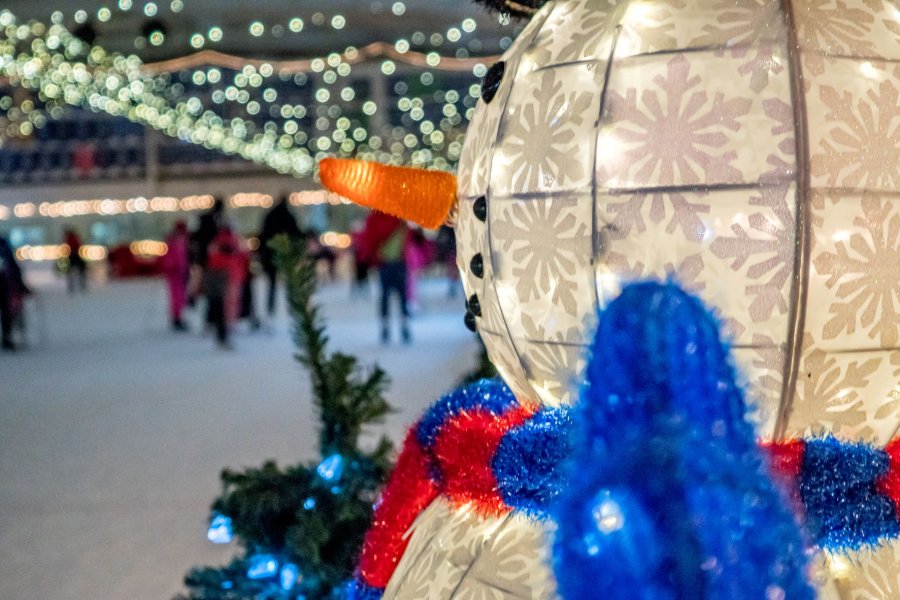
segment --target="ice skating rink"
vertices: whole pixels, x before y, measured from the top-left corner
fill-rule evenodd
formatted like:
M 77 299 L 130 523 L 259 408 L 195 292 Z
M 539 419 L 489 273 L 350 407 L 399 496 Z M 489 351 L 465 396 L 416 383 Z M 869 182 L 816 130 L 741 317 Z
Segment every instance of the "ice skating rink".
M 167 600 L 181 589 L 181 578 L 193 564 L 224 564 L 236 547 L 213 545 L 205 540 L 209 504 L 219 492 L 218 474 L 223 467 L 257 466 L 270 457 L 282 464 L 313 458 L 317 428 L 305 372 L 293 361 L 288 319 L 283 310 L 263 332 L 238 331 L 232 352 L 215 349 L 212 338 L 202 336 L 196 315 L 191 316 L 192 334 L 168 332 L 163 283 L 154 279 L 109 283 L 76 297 L 66 296 L 60 283 L 48 275 L 36 278 L 36 298 L 29 303 L 31 348 L 15 354 L 0 354 L 0 600 Z M 443 279 L 423 284 L 423 308 L 413 322 L 414 344 L 380 346 L 374 299 L 350 299 L 347 284 L 325 285 L 320 294 L 334 348 L 357 354 L 365 364 L 377 360 L 392 378 L 388 397 L 397 410 L 383 427 L 397 442 L 421 411 L 475 365 L 476 343 L 463 324 L 463 294 L 448 300 Z

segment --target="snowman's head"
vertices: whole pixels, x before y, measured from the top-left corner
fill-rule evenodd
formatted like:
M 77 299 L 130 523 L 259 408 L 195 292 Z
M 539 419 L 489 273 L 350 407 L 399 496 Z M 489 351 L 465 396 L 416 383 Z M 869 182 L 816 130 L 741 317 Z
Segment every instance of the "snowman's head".
M 900 296 L 900 252 L 892 224 L 900 223 L 900 142 L 896 99 L 900 93 L 900 56 L 894 32 L 900 30 L 900 15 L 889 1 L 858 4 L 864 15 L 842 15 L 812 0 L 559 0 L 544 3 L 501 59 L 488 70 L 466 138 L 455 185 L 445 183 L 411 203 L 420 206 L 440 198 L 432 226 L 454 213 L 460 267 L 473 322 L 502 376 L 521 400 L 553 404 L 572 402 L 598 312 L 632 279 L 673 276 L 719 311 L 734 345 L 733 354 L 757 392 L 766 431 L 782 434 L 808 428 L 841 430 L 845 424 L 827 409 L 832 403 L 873 393 L 880 402 L 894 393 L 900 370 L 897 311 L 878 299 Z M 845 432 L 878 437 L 862 402 Z M 813 380 L 832 371 L 854 388 L 832 394 Z M 488 1 L 500 10 L 528 14 L 542 2 Z M 854 40 L 817 36 L 815 27 L 835 21 Z M 853 378 L 854 368 L 870 359 L 884 373 Z M 372 200 L 365 181 L 354 195 L 323 178 L 327 185 L 356 200 Z

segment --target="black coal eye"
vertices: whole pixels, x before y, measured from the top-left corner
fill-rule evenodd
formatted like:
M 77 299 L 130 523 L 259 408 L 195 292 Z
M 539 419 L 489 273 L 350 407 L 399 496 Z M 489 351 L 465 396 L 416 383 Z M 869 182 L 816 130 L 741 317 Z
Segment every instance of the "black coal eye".
M 499 88 L 505 69 L 505 62 L 499 61 L 491 66 L 483 78 L 481 89 L 481 96 L 485 103 L 490 103 L 495 96 Z

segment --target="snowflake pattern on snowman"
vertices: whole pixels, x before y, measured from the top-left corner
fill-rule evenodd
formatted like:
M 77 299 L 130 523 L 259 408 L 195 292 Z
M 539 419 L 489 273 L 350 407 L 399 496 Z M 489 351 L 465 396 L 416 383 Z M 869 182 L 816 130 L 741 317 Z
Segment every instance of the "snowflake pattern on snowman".
M 476 430 L 491 457 L 511 430 L 546 410 L 575 403 L 589 371 L 588 352 L 598 319 L 632 280 L 673 277 L 713 308 L 722 321 L 732 357 L 756 410 L 752 416 L 759 438 L 778 444 L 800 436 L 811 437 L 806 452 L 828 452 L 813 441 L 824 435 L 850 455 L 861 441 L 875 471 L 854 467 L 875 506 L 891 487 L 893 445 L 900 421 L 900 145 L 900 14 L 892 0 L 525 0 L 484 2 L 530 21 L 495 68 L 473 116 L 458 170 L 456 224 L 459 263 L 474 322 L 516 405 L 502 427 L 475 409 L 449 438 Z M 402 547 L 385 574 L 358 594 L 400 598 L 550 598 L 557 592 L 549 551 L 554 524 L 521 512 L 473 511 L 477 497 L 458 496 L 433 480 L 402 534 Z M 879 546 L 839 559 L 815 558 L 819 597 L 870 600 L 899 597 L 898 551 L 883 501 Z M 482 467 L 481 476 L 468 478 L 496 496 L 503 489 Z M 361 188 L 352 200 L 379 207 Z M 523 538 L 519 557 L 505 540 Z M 820 510 L 806 495 L 808 511 Z

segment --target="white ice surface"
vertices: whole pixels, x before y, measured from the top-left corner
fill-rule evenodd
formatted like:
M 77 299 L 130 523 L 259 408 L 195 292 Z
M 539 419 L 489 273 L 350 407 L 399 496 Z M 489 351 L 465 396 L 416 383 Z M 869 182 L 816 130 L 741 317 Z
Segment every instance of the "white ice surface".
M 225 564 L 236 547 L 214 545 L 204 540 L 209 505 L 219 491 L 219 471 L 225 467 L 257 466 L 270 457 L 285 464 L 315 457 L 316 427 L 306 374 L 293 360 L 288 320 L 282 312 L 265 332 L 238 331 L 233 352 L 221 351 L 198 332 L 179 336 L 166 330 L 165 297 L 161 282 L 151 280 L 111 283 L 74 298 L 65 295 L 59 283 L 46 278 L 36 286 L 37 298 L 29 303 L 32 345 L 26 352 L 0 355 L 0 600 L 167 600 L 181 589 L 181 578 L 193 564 Z M 398 410 L 381 429 L 397 441 L 428 404 L 450 388 L 474 362 L 475 342 L 462 325 L 462 299 L 447 300 L 445 282 L 435 280 L 424 285 L 425 310 L 413 321 L 414 344 L 380 346 L 373 300 L 349 300 L 346 285 L 327 285 L 321 292 L 333 348 L 357 354 L 366 364 L 376 359 L 392 377 L 388 398 Z

